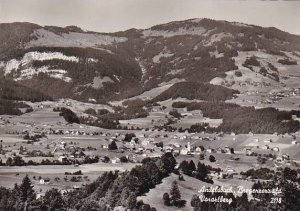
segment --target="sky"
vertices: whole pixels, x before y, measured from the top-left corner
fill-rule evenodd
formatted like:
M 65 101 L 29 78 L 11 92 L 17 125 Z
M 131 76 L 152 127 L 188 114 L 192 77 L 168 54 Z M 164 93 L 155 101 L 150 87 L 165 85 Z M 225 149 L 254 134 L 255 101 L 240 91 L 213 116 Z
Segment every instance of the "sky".
M 187 0 L 0 0 L 0 23 L 13 22 L 30 22 L 42 25 L 51 25 L 62 26 L 75 25 L 87 30 L 103 32 L 112 32 L 130 29 L 131 28 L 148 28 L 155 25 L 172 21 L 194 18 L 210 18 L 218 20 L 223 20 L 241 22 L 268 27 L 273 26 L 285 31 L 295 34 L 300 34 L 300 1 L 296 0 L 286 1 L 282 0 Z

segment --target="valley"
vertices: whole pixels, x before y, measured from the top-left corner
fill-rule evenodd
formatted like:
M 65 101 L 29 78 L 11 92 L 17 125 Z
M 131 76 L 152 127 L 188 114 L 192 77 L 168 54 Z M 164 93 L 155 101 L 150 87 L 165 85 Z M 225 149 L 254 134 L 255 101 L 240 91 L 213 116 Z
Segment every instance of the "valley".
M 190 19 L 153 26 L 147 29 L 133 29 L 112 33 L 102 33 L 83 30 L 75 26 L 59 27 L 22 23 L 0 24 L 0 206 L 13 207 L 8 203 L 27 181 L 33 194 L 29 206 L 39 206 L 52 197 L 71 210 L 162 210 L 196 210 L 202 206 L 216 206 L 209 202 L 201 202 L 198 191 L 203 187 L 231 187 L 236 191 L 240 185 L 246 189 L 268 189 L 282 186 L 284 192 L 278 197 L 284 200 L 289 188 L 299 195 L 300 135 L 300 70 L 300 36 L 287 33 L 278 29 L 210 19 Z M 246 192 L 246 194 L 210 193 L 202 195 L 209 197 L 223 196 L 236 201 L 233 205 L 220 205 L 219 209 L 245 210 L 241 203 L 258 210 L 274 196 Z M 178 199 L 169 199 L 169 190 L 175 187 L 182 193 Z M 278 204 L 267 207 L 276 210 Z M 292 206 L 292 202 L 286 202 L 285 206 Z

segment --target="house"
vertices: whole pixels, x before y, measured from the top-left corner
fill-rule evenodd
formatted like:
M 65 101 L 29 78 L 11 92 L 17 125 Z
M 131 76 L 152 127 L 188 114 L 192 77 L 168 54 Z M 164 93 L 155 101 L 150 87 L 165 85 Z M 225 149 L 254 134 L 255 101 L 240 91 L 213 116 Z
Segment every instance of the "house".
M 267 150 L 267 149 L 271 148 L 267 145 L 265 145 L 261 148 Z
M 112 159 L 111 160 L 112 164 L 115 164 L 120 163 L 120 159 L 116 157 Z
M 143 140 L 141 144 L 144 146 L 146 146 L 150 144 L 150 141 L 148 140 Z
M 176 148 L 180 148 L 182 146 L 178 143 L 174 143 L 173 146 Z
M 227 167 L 226 170 L 228 174 L 232 174 L 236 171 L 231 167 Z
M 223 177 L 223 172 L 221 172 L 211 171 L 209 174 L 210 177 L 217 179 L 222 179 Z
M 294 140 L 293 142 L 292 140 L 292 144 L 295 145 L 299 146 L 299 142 Z
M 220 147 L 219 146 L 216 150 L 217 153 L 224 153 L 223 149 Z
M 167 147 L 164 147 L 164 151 L 167 152 L 172 152 L 173 151 L 173 147 L 169 146 L 165 146 Z
M 183 136 L 181 136 L 180 139 L 181 140 L 187 139 L 187 136 L 185 135 Z
M 66 143 L 65 141 L 61 141 L 59 145 L 59 146 L 63 151 L 65 149 Z
M 174 156 L 175 155 L 179 155 L 181 151 L 180 149 L 176 149 L 174 150 L 173 151 Z
M 88 102 L 96 103 L 97 102 L 94 98 L 90 98 L 89 97 Z
M 283 160 L 290 160 L 290 156 L 288 154 L 284 154 L 281 156 Z
M 226 154 L 231 154 L 231 151 L 229 147 L 227 146 L 225 146 L 224 149 L 223 149 Z
M 248 148 L 244 151 L 246 151 L 246 155 L 250 156 L 254 154 L 254 152 L 252 151 L 253 150 Z
M 279 152 L 279 148 L 277 147 L 272 148 L 273 151 Z
M 212 153 L 216 150 L 209 148 L 205 150 L 207 151 L 205 152 L 210 153 Z
M 189 152 L 188 148 L 184 147 L 184 148 L 180 150 L 180 154 L 185 155 L 187 155 L 190 151 Z
M 45 193 L 37 193 L 36 195 L 36 199 L 37 199 L 41 198 L 45 196 Z
M 43 178 L 39 180 L 39 183 L 42 184 L 49 184 L 50 183 L 50 179 L 48 178 Z
M 75 185 L 74 184 L 73 189 L 80 189 L 80 186 L 79 185 Z
M 199 146 L 195 148 L 195 151 L 198 152 L 202 152 L 201 146 L 200 148 Z
M 66 162 L 67 161 L 67 157 L 62 155 L 63 156 L 59 156 L 58 160 L 61 162 Z

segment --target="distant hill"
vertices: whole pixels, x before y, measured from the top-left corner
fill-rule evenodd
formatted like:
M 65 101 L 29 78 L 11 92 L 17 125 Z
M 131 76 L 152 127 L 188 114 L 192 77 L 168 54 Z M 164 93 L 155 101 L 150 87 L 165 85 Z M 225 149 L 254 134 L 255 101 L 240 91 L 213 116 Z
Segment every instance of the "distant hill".
M 0 74 L 8 80 L 12 80 L 32 89 L 54 98 L 71 98 L 86 101 L 93 99 L 99 102 L 107 102 L 113 100 L 119 100 L 134 96 L 156 87 L 173 79 L 180 79 L 189 82 L 210 83 L 236 89 L 232 84 L 236 82 L 241 83 L 248 78 L 244 77 L 227 79 L 226 76 L 227 72 L 236 71 L 236 75 L 245 76 L 255 72 L 255 78 L 264 78 L 283 87 L 282 75 L 280 67 L 294 63 L 300 60 L 300 36 L 290 34 L 275 28 L 267 28 L 239 23 L 206 19 L 191 19 L 154 26 L 148 29 L 135 29 L 114 33 L 107 33 L 87 32 L 75 26 L 69 26 L 64 28 L 53 26 L 41 26 L 29 23 L 22 23 L 0 24 Z M 258 53 L 263 56 L 258 59 L 258 65 L 253 66 L 245 61 Z

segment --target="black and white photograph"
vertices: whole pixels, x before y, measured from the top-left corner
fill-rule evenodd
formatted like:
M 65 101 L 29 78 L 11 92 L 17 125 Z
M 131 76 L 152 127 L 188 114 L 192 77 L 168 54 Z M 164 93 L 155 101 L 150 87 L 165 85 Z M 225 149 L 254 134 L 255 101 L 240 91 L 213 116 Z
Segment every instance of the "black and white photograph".
M 0 211 L 300 211 L 300 0 L 0 0 Z

